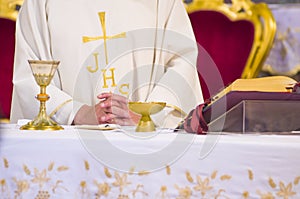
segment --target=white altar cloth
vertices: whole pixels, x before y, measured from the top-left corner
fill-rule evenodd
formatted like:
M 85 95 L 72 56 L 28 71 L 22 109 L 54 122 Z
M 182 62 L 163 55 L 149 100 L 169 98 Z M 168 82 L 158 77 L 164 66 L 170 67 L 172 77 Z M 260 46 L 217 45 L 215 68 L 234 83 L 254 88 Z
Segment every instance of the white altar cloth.
M 166 130 L 154 133 L 133 133 L 132 128 L 125 128 L 126 131 L 110 131 L 78 130 L 66 125 L 64 131 L 20 131 L 16 125 L 1 125 L 0 156 L 0 198 L 125 198 L 265 198 L 300 198 L 300 135 L 257 135 L 253 134 L 197 135 L 188 134 L 181 132 L 176 133 Z M 209 153 L 203 153 L 203 146 Z

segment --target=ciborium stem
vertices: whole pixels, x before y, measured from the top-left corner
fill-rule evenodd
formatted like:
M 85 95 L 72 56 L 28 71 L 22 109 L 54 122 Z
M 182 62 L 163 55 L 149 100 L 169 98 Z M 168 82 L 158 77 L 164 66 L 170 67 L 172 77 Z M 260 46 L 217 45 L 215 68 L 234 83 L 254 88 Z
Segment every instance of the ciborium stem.
M 154 114 L 160 112 L 166 105 L 166 103 L 164 102 L 129 102 L 129 109 L 136 113 L 137 113 L 141 115 L 141 118 L 136 128 L 136 132 L 152 132 L 156 130 L 155 127 L 155 125 L 150 116 L 152 114 Z

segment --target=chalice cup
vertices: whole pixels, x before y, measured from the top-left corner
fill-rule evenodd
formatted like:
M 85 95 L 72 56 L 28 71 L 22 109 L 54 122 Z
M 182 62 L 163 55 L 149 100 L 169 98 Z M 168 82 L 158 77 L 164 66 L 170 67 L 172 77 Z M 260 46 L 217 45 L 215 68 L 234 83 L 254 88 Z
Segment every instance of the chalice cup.
M 137 126 L 135 131 L 138 132 L 152 132 L 156 130 L 155 127 L 155 125 L 150 116 L 151 115 L 160 112 L 166 105 L 166 103 L 164 102 L 129 102 L 129 109 L 132 111 L 141 115 L 141 118 Z
M 46 88 L 50 83 L 55 73 L 60 62 L 58 61 L 54 61 L 34 60 L 28 60 L 29 63 L 34 77 L 36 82 L 40 87 L 40 92 L 36 97 L 40 102 L 40 107 L 38 115 L 31 121 L 27 123 L 27 124 L 20 127 L 21 130 L 62 130 L 63 128 L 54 121 L 47 115 L 46 110 L 46 101 L 50 98 L 48 94 L 46 94 Z

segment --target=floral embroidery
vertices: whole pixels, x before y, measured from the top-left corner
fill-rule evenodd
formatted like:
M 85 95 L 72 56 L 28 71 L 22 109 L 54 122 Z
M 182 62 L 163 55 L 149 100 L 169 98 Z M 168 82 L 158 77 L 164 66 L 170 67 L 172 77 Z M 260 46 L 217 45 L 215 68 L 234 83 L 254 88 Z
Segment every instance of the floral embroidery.
M 147 191 L 145 184 L 133 184 L 131 179 L 147 178 L 146 174 L 151 175 L 148 171 L 142 171 L 131 175 L 127 173 L 119 172 L 115 171 L 113 180 L 111 173 L 108 168 L 104 167 L 104 175 L 100 179 L 94 178 L 91 184 L 88 173 L 91 169 L 89 162 L 84 159 L 82 171 L 87 171 L 87 178 L 79 182 L 79 188 L 77 194 L 80 194 L 79 198 L 93 198 L 97 199 L 104 198 L 132 199 L 139 198 L 149 198 L 149 194 Z M 63 171 L 69 170 L 69 167 L 65 166 L 55 167 L 56 163 L 52 162 L 44 169 L 40 169 L 35 168 L 30 170 L 30 167 L 24 164 L 22 168 L 24 173 L 25 179 L 11 178 L 15 185 L 14 190 L 10 190 L 8 179 L 2 177 L 0 180 L 0 198 L 15 199 L 24 198 L 29 194 L 35 199 L 48 199 L 57 196 L 59 190 L 70 192 L 64 185 L 63 180 L 59 179 L 52 179 L 50 174 L 55 171 L 58 176 Z M 194 177 L 190 171 L 184 172 L 186 183 L 182 185 L 173 184 L 174 188 L 178 191 L 175 197 L 171 198 L 182 199 L 201 198 L 230 199 L 226 194 L 226 190 L 222 186 L 222 182 L 226 180 L 230 181 L 233 177 L 227 174 L 219 175 L 219 171 L 215 170 L 210 174 L 205 176 L 199 174 Z M 255 194 L 245 190 L 241 193 L 241 198 L 247 199 L 251 198 L 270 199 L 281 198 L 286 199 L 290 199 L 296 195 L 296 186 L 300 187 L 300 176 L 296 176 L 291 182 L 275 181 L 271 176 L 266 182 L 272 190 L 257 190 Z M 159 185 L 158 191 L 155 195 L 155 199 L 170 199 L 167 185 Z M 247 169 L 244 178 L 254 183 L 254 171 Z M 171 176 L 171 166 L 166 166 L 165 176 Z M 7 159 L 3 159 L 3 169 L 9 170 Z M 35 189 L 35 193 L 30 193 Z M 11 198 L 10 193 L 14 193 Z M 78 195 L 74 195 L 77 199 Z M 243 178 L 243 176 L 238 177 Z
M 140 194 L 138 193 L 142 194 L 143 197 L 148 196 L 148 192 L 147 194 L 144 190 L 144 186 L 140 184 L 138 184 L 135 190 L 132 191 L 132 194 L 135 199 L 137 194 L 138 195 Z
M 200 191 L 202 196 L 204 196 L 205 195 L 207 191 L 211 190 L 214 187 L 210 186 L 209 185 L 209 178 L 206 178 L 202 181 L 200 176 L 197 176 L 197 186 L 194 187 L 195 192 L 196 191 Z
M 190 187 L 187 186 L 183 188 L 178 187 L 180 186 L 175 185 L 175 187 L 179 192 L 179 197 L 178 195 L 177 199 L 190 199 L 192 195 L 192 191 Z
M 96 198 L 101 198 L 101 196 L 108 196 L 109 192 L 110 192 L 111 188 L 108 184 L 109 183 L 98 183 L 95 179 L 94 183 L 97 187 L 98 190 L 96 194 Z
M 295 195 L 296 193 L 297 192 L 293 192 L 292 189 L 292 183 L 289 183 L 286 187 L 283 182 L 280 182 L 279 184 L 280 190 L 281 191 L 277 192 L 277 196 L 284 197 L 282 198 L 287 199 L 291 196 Z
M 17 189 L 15 191 L 15 198 L 16 198 L 20 197 L 23 192 L 27 192 L 29 188 L 29 182 L 26 180 L 19 180 L 15 178 L 13 178 L 13 183 L 14 181 L 17 187 Z
M 119 187 L 121 193 L 123 190 L 123 188 L 132 183 L 130 182 L 128 182 L 127 179 L 127 175 L 125 172 L 122 176 L 122 178 L 118 172 L 115 172 L 115 180 L 117 181 L 113 182 L 113 184 L 114 186 Z
M 40 189 L 42 188 L 44 184 L 48 182 L 51 179 L 47 177 L 47 172 L 45 168 L 42 172 L 39 173 L 38 169 L 36 168 L 34 169 L 34 173 L 35 177 L 31 180 L 34 184 L 35 183 L 39 184 Z
M 155 198 L 158 199 L 165 199 L 170 198 L 168 195 L 167 190 L 167 186 L 163 185 L 162 187 L 161 185 L 160 192 L 158 194 L 157 193 Z
M 259 191 L 257 191 L 257 192 L 261 199 L 275 199 L 275 198 L 272 193 L 268 192 L 266 193 L 262 193 Z

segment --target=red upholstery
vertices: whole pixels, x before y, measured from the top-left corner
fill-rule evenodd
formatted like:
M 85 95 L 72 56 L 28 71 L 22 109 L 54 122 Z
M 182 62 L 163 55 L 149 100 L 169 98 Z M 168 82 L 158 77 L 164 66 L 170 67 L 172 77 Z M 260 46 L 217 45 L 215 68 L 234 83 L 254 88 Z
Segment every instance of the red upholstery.
M 236 79 L 240 78 L 251 50 L 254 38 L 254 27 L 252 23 L 246 20 L 232 21 L 227 17 L 219 12 L 211 11 L 197 11 L 189 14 L 190 18 L 198 44 L 199 51 L 197 67 L 198 69 L 199 77 L 202 88 L 204 98 L 208 99 L 217 93 Z M 210 57 L 206 57 L 209 53 Z M 219 70 L 219 74 L 217 74 Z
M 15 35 L 15 21 L 10 20 L 6 19 L 0 18 L 0 78 L 1 82 L 0 103 L 0 111 L 3 113 L 0 113 L 0 117 L 5 118 L 9 118 L 10 114 L 11 101 L 12 95 L 12 83 L 13 67 L 14 57 Z

